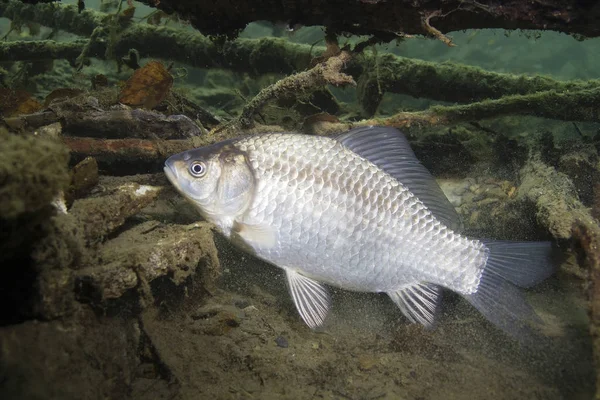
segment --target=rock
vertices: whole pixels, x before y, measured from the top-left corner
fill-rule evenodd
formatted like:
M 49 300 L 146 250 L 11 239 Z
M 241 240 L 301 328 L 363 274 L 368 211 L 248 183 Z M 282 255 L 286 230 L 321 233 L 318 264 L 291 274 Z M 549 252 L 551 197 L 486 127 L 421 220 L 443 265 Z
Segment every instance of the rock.
M 276 345 L 279 347 L 284 348 L 288 348 L 289 344 L 287 339 L 286 338 L 282 336 L 278 336 L 275 340 Z
M 69 211 L 78 221 L 83 228 L 84 237 L 87 241 L 92 243 L 100 241 L 108 234 L 123 225 L 126 219 L 135 214 L 148 205 L 156 198 L 160 191 L 159 187 L 147 185 L 141 185 L 134 183 L 127 183 L 119 187 L 113 192 L 105 196 L 82 199 L 74 202 L 72 207 Z

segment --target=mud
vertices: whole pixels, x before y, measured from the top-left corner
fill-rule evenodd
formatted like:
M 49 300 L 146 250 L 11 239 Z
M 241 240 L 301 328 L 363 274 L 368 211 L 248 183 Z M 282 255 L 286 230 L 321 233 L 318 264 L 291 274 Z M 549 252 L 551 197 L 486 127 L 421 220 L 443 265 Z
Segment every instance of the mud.
M 338 293 L 335 297 L 335 309 L 323 333 L 314 333 L 305 328 L 287 300 L 282 280 L 274 278 L 273 288 L 254 286 L 242 297 L 237 293 L 223 291 L 209 301 L 213 308 L 237 306 L 240 317 L 224 320 L 217 315 L 198 318 L 194 311 L 164 315 L 147 310 L 143 316 L 145 331 L 155 345 L 160 358 L 170 369 L 180 386 L 179 398 L 213 398 L 224 399 L 277 398 L 300 399 L 322 398 L 375 399 L 460 399 L 587 398 L 592 390 L 591 361 L 586 337 L 553 338 L 536 349 L 520 348 L 497 332 L 465 305 L 454 304 L 446 310 L 436 330 L 430 332 L 406 323 L 394 308 L 383 299 L 376 296 L 360 296 Z M 585 327 L 585 315 L 582 319 L 571 318 L 559 329 L 574 330 Z M 214 326 L 228 326 L 215 334 Z

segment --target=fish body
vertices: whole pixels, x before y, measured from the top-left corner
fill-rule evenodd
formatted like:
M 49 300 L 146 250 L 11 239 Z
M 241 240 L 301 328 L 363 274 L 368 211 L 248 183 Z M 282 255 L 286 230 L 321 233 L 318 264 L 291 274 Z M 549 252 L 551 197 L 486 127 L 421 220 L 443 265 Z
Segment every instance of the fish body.
M 303 320 L 312 328 L 322 325 L 330 305 L 326 284 L 354 291 L 387 293 L 411 321 L 431 326 L 441 287 L 461 294 L 501 328 L 518 335 L 525 329 L 523 324 L 532 314 L 509 281 L 521 286 L 529 286 L 548 276 L 551 271 L 547 257 L 549 246 L 545 243 L 483 242 L 460 235 L 460 219 L 427 170 L 419 163 L 403 135 L 393 128 L 369 127 L 356 129 L 334 138 L 288 133 L 275 133 L 250 136 L 174 155 L 166 161 L 165 172 L 170 181 L 233 243 L 260 258 L 285 270 L 291 295 Z M 508 312 L 501 310 L 507 306 L 519 312 Z
M 485 249 L 480 242 L 470 240 L 453 232 L 438 221 L 420 200 L 411 193 L 409 189 L 384 171 L 331 138 L 288 134 L 272 134 L 242 139 L 234 145 L 247 156 L 249 165 L 255 175 L 257 191 L 249 208 L 236 220 L 241 226 L 272 230 L 273 241 L 254 240 L 251 233 L 247 239 L 256 255 L 276 265 L 296 270 L 304 275 L 338 287 L 365 292 L 387 292 L 415 282 L 430 282 L 463 293 L 470 293 L 475 290 L 486 259 Z M 223 231 L 230 234 L 230 227 L 224 227 Z

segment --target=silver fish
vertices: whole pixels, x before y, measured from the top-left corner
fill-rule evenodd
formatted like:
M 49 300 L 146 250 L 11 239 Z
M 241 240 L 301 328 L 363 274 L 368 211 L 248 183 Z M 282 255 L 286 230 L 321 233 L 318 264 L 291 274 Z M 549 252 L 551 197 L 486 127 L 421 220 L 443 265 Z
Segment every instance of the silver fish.
M 234 244 L 285 271 L 290 292 L 299 314 L 310 328 L 322 327 L 330 306 L 330 297 L 325 284 L 354 291 L 387 293 L 409 320 L 431 327 L 442 287 L 462 295 L 492 322 L 517 338 L 528 334 L 530 325 L 537 317 L 514 285 L 528 288 L 552 274 L 549 242 L 531 242 L 479 241 L 460 235 L 461 224 L 458 215 L 429 172 L 416 158 L 404 136 L 397 129 L 384 127 L 367 127 L 354 129 L 334 138 L 288 133 L 261 134 L 223 142 L 174 155 L 167 160 L 164 170 L 171 183 Z

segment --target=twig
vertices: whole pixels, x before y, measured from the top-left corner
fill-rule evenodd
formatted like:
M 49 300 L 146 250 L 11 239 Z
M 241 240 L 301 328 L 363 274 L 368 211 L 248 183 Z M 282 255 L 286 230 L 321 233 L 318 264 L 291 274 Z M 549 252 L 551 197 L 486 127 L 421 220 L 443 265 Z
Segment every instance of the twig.
M 99 37 L 104 33 L 104 28 L 100 27 L 96 27 L 92 33 L 88 41 L 83 48 L 81 52 L 75 60 L 75 64 L 78 71 L 82 69 L 85 64 L 89 52 L 93 45 L 97 42 Z
M 437 10 L 430 13 L 422 20 L 422 26 L 424 30 L 445 44 L 450 47 L 455 47 L 456 45 L 452 41 L 452 39 L 445 35 L 437 29 L 430 24 L 430 19 L 433 17 L 437 17 L 441 15 L 441 10 Z

